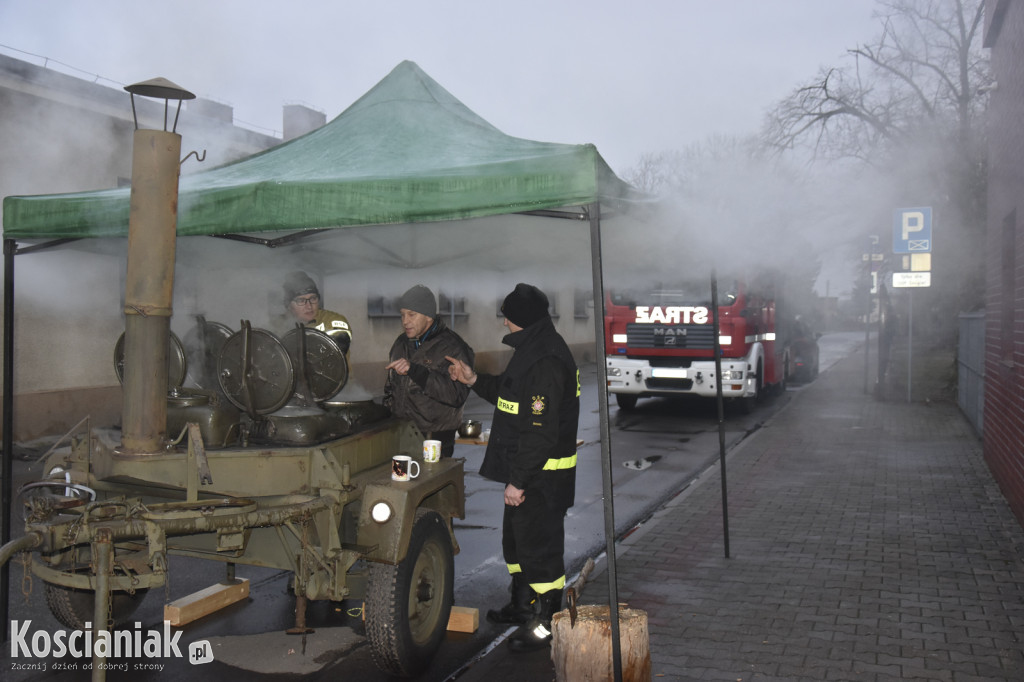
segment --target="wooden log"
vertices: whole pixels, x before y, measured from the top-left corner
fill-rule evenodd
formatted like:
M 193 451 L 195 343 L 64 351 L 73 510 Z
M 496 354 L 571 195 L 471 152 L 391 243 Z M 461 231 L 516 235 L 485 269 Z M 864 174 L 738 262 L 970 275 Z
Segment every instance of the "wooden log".
M 448 631 L 469 633 L 473 633 L 477 631 L 479 624 L 479 610 L 476 608 L 457 606 L 452 606 L 449 621 L 447 627 Z
M 243 599 L 249 597 L 249 579 L 242 579 L 236 584 L 216 584 L 165 605 L 164 610 L 164 619 L 170 622 L 171 626 L 178 626 L 186 624 Z
M 614 678 L 611 639 L 610 611 L 608 606 L 578 605 L 575 626 L 571 625 L 569 610 L 565 609 L 555 614 L 552 620 L 552 656 L 557 682 L 603 682 Z M 622 678 L 624 682 L 651 682 L 651 666 L 647 613 L 639 609 L 619 608 L 619 626 Z

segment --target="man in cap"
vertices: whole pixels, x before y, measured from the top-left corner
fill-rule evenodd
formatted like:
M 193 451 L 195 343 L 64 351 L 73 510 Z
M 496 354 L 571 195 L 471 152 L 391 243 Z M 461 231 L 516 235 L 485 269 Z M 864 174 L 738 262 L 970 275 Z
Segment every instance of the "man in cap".
M 398 336 L 390 350 L 384 402 L 396 417 L 412 420 L 427 438 L 441 441 L 441 457 L 449 457 L 453 455 L 456 431 L 462 421 L 464 404 L 471 390 L 466 386 L 450 379 L 449 372 L 450 361 L 445 356 L 451 356 L 472 366 L 475 358 L 474 352 L 457 333 L 450 329 L 437 314 L 436 298 L 430 288 L 417 284 L 404 293 L 399 300 L 403 333 Z
M 564 584 L 564 520 L 568 508 L 574 504 L 576 461 L 576 437 L 579 414 L 579 373 L 569 347 L 555 329 L 544 292 L 533 286 L 521 283 L 504 300 L 502 310 L 509 333 L 502 340 L 515 351 L 504 371 L 498 376 L 474 372 L 472 366 L 451 357 L 450 378 L 472 387 L 477 394 L 496 405 L 488 444 L 480 470 L 481 476 L 505 484 L 502 548 L 512 578 L 510 602 L 499 610 L 489 610 L 486 616 L 491 622 L 522 625 L 509 639 L 509 647 L 516 652 L 531 651 L 548 645 L 551 639 L 551 618 L 560 608 Z
M 347 319 L 340 314 L 320 308 L 322 300 L 317 285 L 309 275 L 301 271 L 293 271 L 286 276 L 283 287 L 284 293 L 284 304 L 290 316 L 296 321 L 325 333 L 334 340 L 335 344 L 347 355 L 351 342 L 351 331 Z

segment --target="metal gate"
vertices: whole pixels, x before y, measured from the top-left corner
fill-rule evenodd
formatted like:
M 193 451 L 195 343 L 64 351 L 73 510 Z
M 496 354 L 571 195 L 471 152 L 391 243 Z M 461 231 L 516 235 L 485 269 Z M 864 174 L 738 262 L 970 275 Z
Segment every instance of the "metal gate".
M 984 311 L 959 314 L 959 338 L 957 358 L 958 368 L 958 378 L 957 401 L 960 408 L 980 436 L 983 432 L 984 387 L 985 319 Z

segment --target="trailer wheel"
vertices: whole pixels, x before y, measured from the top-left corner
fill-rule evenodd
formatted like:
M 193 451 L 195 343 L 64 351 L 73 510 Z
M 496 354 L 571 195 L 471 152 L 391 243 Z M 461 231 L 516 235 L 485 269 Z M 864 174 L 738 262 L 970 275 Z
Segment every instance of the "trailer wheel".
M 615 394 L 616 402 L 620 410 L 625 411 L 631 411 L 635 408 L 638 399 L 636 395 L 619 393 Z
M 92 623 L 94 615 L 95 593 L 90 590 L 82 590 L 46 582 L 44 586 L 44 590 L 47 606 L 58 621 L 67 628 L 82 630 L 86 629 L 86 623 Z M 144 599 L 148 589 L 139 589 L 133 594 L 122 591 L 114 591 L 111 596 L 111 619 L 115 628 L 126 624 Z
M 447 525 L 439 513 L 420 509 L 413 527 L 408 554 L 398 565 L 370 564 L 365 609 L 366 629 L 375 663 L 381 670 L 399 676 L 412 677 L 425 670 L 440 644 L 446 632 L 453 599 L 454 561 Z

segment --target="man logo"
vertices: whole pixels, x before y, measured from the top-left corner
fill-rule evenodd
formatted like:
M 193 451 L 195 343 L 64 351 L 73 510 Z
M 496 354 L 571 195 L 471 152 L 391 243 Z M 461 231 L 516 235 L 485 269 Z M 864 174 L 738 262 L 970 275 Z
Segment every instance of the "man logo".
M 191 664 L 196 665 L 212 662 L 214 658 L 212 651 L 212 647 L 208 640 L 200 640 L 189 644 L 189 660 Z

